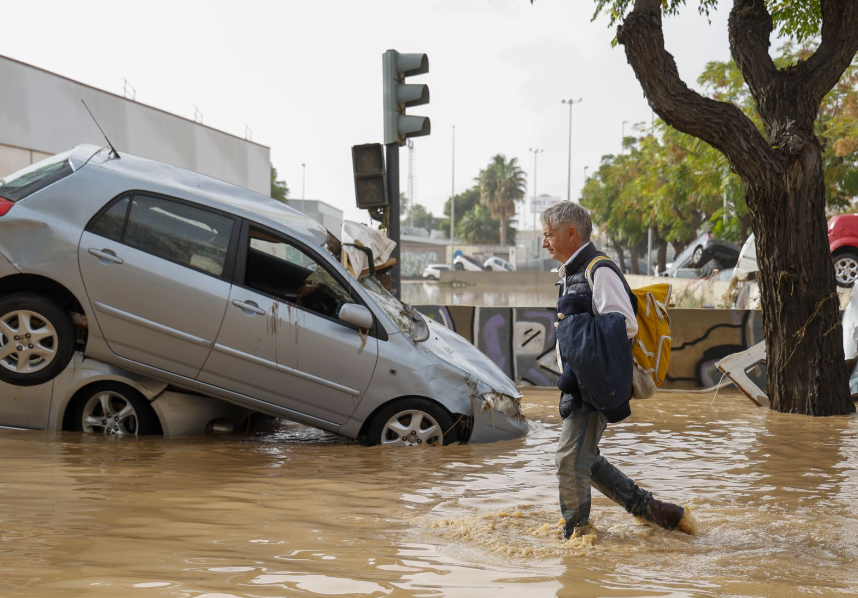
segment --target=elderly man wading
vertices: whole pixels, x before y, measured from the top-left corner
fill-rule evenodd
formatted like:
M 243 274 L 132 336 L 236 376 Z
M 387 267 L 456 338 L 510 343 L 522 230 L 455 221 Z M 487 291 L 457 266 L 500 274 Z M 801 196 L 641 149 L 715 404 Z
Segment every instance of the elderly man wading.
M 575 202 L 561 202 L 542 212 L 543 247 L 561 264 L 559 285 L 558 318 L 573 317 L 558 328 L 558 339 L 564 339 L 562 363 L 560 414 L 563 420 L 556 456 L 561 511 L 565 522 L 563 532 L 564 539 L 590 534 L 591 485 L 632 514 L 670 530 L 678 529 L 686 533 L 694 533 L 694 522 L 687 508 L 654 499 L 650 492 L 640 487 L 600 454 L 598 444 L 608 423 L 619 421 L 630 414 L 628 400 L 631 396 L 631 352 L 621 345 L 633 339 L 638 329 L 634 306 L 636 301 L 616 264 L 606 259 L 596 262 L 592 269 L 592 290 L 586 276 L 587 266 L 598 256 L 604 256 L 590 241 L 592 226 L 588 212 Z M 592 387 L 580 386 L 574 368 L 577 356 L 599 369 L 614 367 L 628 368 L 628 389 L 609 397 L 594 396 Z M 593 355 L 628 355 L 628 360 L 615 358 L 614 363 L 593 363 Z M 569 335 L 574 326 L 586 326 L 587 334 Z M 570 343 L 569 339 L 576 339 L 580 344 Z M 558 343 L 558 360 L 562 344 Z

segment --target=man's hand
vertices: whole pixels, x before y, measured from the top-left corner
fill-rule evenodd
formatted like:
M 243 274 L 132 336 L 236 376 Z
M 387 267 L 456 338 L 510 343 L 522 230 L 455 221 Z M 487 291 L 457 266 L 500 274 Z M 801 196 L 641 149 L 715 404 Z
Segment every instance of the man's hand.
M 559 320 L 561 320 L 565 318 L 565 314 L 561 313 L 557 313 L 558 321 L 554 323 L 554 327 L 557 328 L 559 324 Z

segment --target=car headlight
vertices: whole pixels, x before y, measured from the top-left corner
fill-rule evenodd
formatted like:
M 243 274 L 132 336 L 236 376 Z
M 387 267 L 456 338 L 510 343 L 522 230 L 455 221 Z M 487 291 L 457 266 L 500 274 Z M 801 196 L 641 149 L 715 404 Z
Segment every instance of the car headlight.
M 510 417 L 518 419 L 523 418 L 520 407 L 520 403 L 518 399 L 496 392 L 489 392 L 481 395 L 480 397 L 484 402 L 484 408 L 489 408 L 494 409 Z

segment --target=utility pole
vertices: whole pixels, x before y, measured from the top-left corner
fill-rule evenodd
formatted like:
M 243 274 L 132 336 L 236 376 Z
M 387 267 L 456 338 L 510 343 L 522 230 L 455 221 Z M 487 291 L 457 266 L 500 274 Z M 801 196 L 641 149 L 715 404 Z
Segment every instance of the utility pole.
M 534 246 L 534 257 L 538 255 L 539 250 L 538 237 L 536 230 L 536 210 L 537 188 L 537 157 L 539 153 L 544 152 L 544 149 L 536 148 L 529 148 L 528 151 L 533 153 L 534 157 L 533 182 L 533 194 L 531 206 L 533 224 Z
M 301 212 L 304 213 L 305 189 L 305 180 L 306 164 L 302 162 L 302 184 L 301 207 Z
M 622 132 L 621 151 L 621 155 L 624 155 L 625 150 L 625 146 L 624 142 L 625 138 L 625 127 L 627 123 L 628 125 L 628 121 L 623 121 L 622 124 Z
M 414 143 L 411 139 L 407 139 L 407 147 L 409 151 L 408 180 L 408 205 L 409 227 L 413 227 L 414 195 L 414 176 L 413 172 L 414 168 Z
M 583 98 L 579 98 L 578 100 L 566 99 L 561 100 L 561 103 L 569 104 L 569 132 L 568 155 L 567 191 L 567 201 L 571 201 L 571 168 L 572 124 L 572 106 L 583 101 Z
M 450 252 L 451 267 L 454 259 L 455 239 L 454 225 L 455 221 L 455 124 L 452 127 L 452 164 L 451 187 L 450 224 L 450 243 L 451 253 Z

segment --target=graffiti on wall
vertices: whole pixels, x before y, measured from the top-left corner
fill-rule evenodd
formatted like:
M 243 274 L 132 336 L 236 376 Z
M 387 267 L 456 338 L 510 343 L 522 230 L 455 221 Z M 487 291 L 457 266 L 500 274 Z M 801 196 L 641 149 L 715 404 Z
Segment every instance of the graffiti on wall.
M 434 263 L 439 263 L 439 259 L 437 253 L 433 251 L 419 252 L 408 251 L 401 254 L 401 276 L 407 277 L 416 276 L 420 276 L 427 265 Z
M 554 310 L 546 308 L 509 308 L 454 306 L 416 306 L 420 312 L 453 330 L 468 340 L 489 357 L 513 380 L 522 385 L 554 386 L 560 373 L 555 347 L 554 323 L 557 319 Z M 763 333 L 760 312 L 753 310 L 674 309 L 670 311 L 671 319 L 672 349 L 670 366 L 664 388 L 707 388 L 716 384 L 721 376 L 714 366 L 715 362 L 728 355 L 748 348 L 761 340 Z

